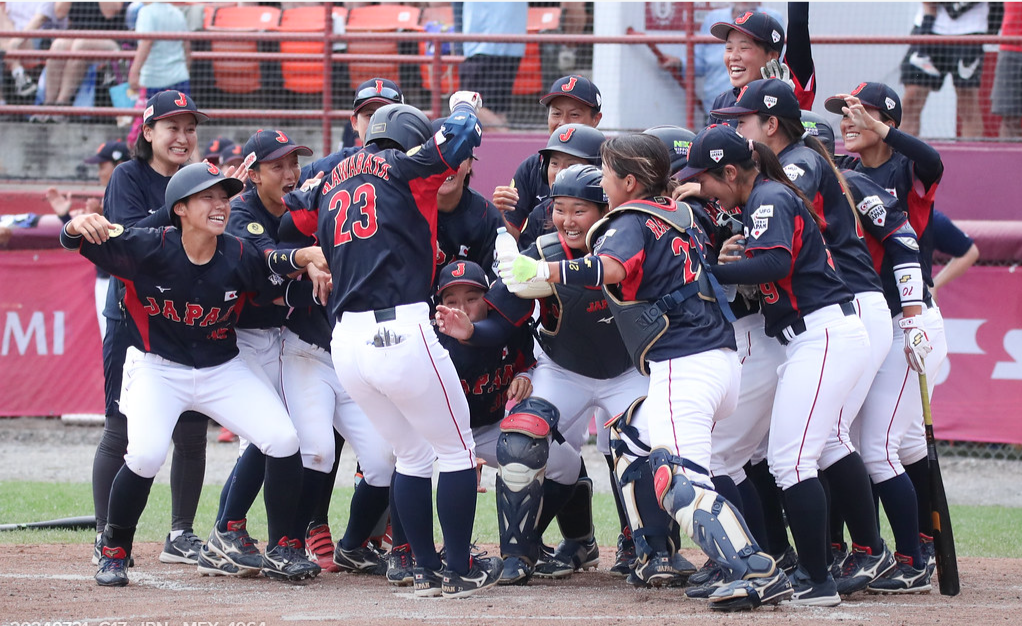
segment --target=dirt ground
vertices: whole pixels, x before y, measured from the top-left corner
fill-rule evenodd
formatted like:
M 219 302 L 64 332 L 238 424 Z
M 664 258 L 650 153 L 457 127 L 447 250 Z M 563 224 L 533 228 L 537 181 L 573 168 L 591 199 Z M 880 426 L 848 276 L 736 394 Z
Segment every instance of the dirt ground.
M 778 607 L 737 614 L 719 614 L 710 610 L 706 602 L 687 599 L 680 590 L 636 590 L 607 574 L 608 563 L 596 572 L 577 573 L 566 581 L 535 581 L 527 587 L 495 588 L 463 600 L 415 599 L 408 588 L 391 588 L 380 578 L 348 574 L 325 574 L 302 586 L 264 579 L 201 578 L 192 567 L 158 563 L 159 544 L 136 545 L 137 566 L 130 571 L 131 583 L 127 588 L 100 588 L 95 585 L 85 546 L 50 545 L 10 548 L 0 553 L 0 624 L 79 623 L 134 626 L 155 622 L 188 626 L 193 622 L 218 622 L 221 626 L 247 624 L 441 624 L 661 624 L 686 623 L 713 624 L 805 624 L 833 622 L 848 624 L 963 624 L 978 625 L 1019 623 L 1022 605 L 1022 560 L 994 559 L 960 559 L 963 594 L 952 598 L 941 596 L 935 588 L 929 595 L 893 596 L 858 595 L 834 608 Z M 694 550 L 685 553 L 693 561 L 702 560 Z M 603 554 L 614 554 L 609 546 Z

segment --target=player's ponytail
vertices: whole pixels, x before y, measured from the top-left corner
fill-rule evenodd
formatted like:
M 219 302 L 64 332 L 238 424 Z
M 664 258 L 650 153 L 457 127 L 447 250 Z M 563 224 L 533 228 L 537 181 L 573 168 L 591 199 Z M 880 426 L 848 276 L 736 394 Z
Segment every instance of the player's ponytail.
M 664 143 L 655 136 L 643 134 L 632 134 L 609 138 L 602 145 L 600 151 L 602 162 L 621 179 L 631 174 L 643 188 L 646 197 L 666 195 L 671 174 L 670 156 Z
M 144 127 L 138 132 L 133 149 L 133 157 L 139 161 L 146 164 L 150 163 L 154 156 L 154 150 L 151 142 L 145 138 Z
M 849 185 L 824 144 L 815 137 L 807 134 L 803 139 L 805 145 L 822 156 L 834 173 L 836 177 L 856 223 L 859 231 L 861 231 L 861 221 L 858 212 L 855 208 L 856 204 L 851 195 Z
M 813 204 L 803 191 L 793 184 L 787 176 L 772 149 L 767 145 L 760 142 L 753 142 L 753 159 L 757 162 L 760 171 L 769 179 L 782 184 L 792 191 L 804 204 L 818 226 L 823 229 L 824 223 L 822 219 L 817 213 Z

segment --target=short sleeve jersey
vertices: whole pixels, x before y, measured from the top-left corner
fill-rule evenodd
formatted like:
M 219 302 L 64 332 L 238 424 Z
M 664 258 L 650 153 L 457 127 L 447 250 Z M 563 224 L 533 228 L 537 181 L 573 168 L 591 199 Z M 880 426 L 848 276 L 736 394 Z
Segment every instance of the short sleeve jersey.
M 785 328 L 804 316 L 823 307 L 850 301 L 853 296 L 839 276 L 821 233 L 808 209 L 797 195 L 781 183 L 764 178 L 757 178 L 752 191 L 743 209 L 742 219 L 745 228 L 746 256 L 753 257 L 758 251 L 779 248 L 787 249 L 792 255 L 791 271 L 778 281 L 758 285 L 761 291 L 766 335 L 775 337 Z
M 695 239 L 671 226 L 658 217 L 637 212 L 616 209 L 593 247 L 594 254 L 614 259 L 624 266 L 627 275 L 620 284 L 610 287 L 622 301 L 654 301 L 697 280 L 700 272 L 705 271 L 702 260 L 706 237 L 696 224 L 691 230 L 698 235 Z M 653 344 L 646 356 L 651 361 L 663 361 L 720 348 L 736 349 L 734 331 L 717 304 L 695 296 L 686 299 L 668 315 L 669 324 L 664 335 Z M 628 204 L 652 204 L 653 200 L 639 200 Z M 664 206 L 675 207 L 675 202 L 666 198 Z

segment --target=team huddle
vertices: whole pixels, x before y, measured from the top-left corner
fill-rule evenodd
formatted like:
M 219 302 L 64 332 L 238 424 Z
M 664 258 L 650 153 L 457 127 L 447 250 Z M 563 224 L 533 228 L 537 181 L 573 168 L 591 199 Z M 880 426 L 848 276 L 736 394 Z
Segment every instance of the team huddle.
M 710 126 L 698 132 L 668 125 L 606 138 L 598 129 L 603 101 L 598 87 L 581 75 L 561 77 L 540 101 L 548 112 L 549 141 L 486 200 L 469 186 L 485 93 L 457 92 L 448 117 L 431 121 L 387 78 L 369 80 L 356 91 L 351 121 L 365 148 L 346 148 L 301 167 L 297 158 L 313 154 L 279 130 L 259 130 L 243 145 L 241 166 L 189 163 L 203 115 L 188 95 L 168 90 L 150 98 L 133 159 L 113 170 L 101 214 L 80 215 L 66 223 L 60 241 L 111 274 L 104 347 L 108 420 L 94 470 L 97 583 L 106 587 L 127 585 L 135 527 L 173 439 L 172 524 L 160 561 L 195 564 L 201 574 L 308 580 L 325 570 L 377 575 L 420 596 L 464 597 L 493 585 L 526 585 L 533 577 L 563 579 L 600 564 L 592 513 L 592 471 L 580 454 L 593 416 L 615 497 L 620 533 L 610 573 L 637 587 L 678 587 L 723 612 L 781 603 L 834 607 L 852 593 L 927 593 L 934 566 L 919 374 L 935 374 L 947 352 L 941 316 L 930 294 L 934 195 L 944 169 L 937 151 L 900 130 L 901 102 L 889 85 L 867 82 L 825 101 L 839 127 L 810 112 L 815 88 L 805 5 L 789 2 L 789 41 L 776 19 L 753 11 L 714 25 L 733 87 L 716 98 Z M 242 437 L 239 458 L 224 486 L 214 527 L 205 542 L 192 531 L 204 463 L 206 416 Z M 481 464 L 495 467 L 500 556 L 475 554 L 470 546 Z M 358 457 L 359 475 L 343 536 L 334 543 L 327 520 L 341 447 L 347 442 Z M 265 551 L 246 531 L 246 517 L 263 490 L 269 531 Z M 700 568 L 679 553 L 682 532 L 706 553 Z M 879 502 L 894 533 L 893 551 L 879 535 Z M 443 550 L 433 540 L 433 469 Z M 834 155 L 836 129 L 850 154 Z

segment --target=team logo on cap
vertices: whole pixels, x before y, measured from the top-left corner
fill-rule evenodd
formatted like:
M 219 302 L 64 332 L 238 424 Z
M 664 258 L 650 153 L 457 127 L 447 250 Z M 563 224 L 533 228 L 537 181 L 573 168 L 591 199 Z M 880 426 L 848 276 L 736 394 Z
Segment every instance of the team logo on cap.
M 215 176 L 220 174 L 220 171 L 218 167 L 212 164 L 207 164 L 207 172 Z
M 186 95 L 180 92 L 176 92 L 178 93 L 178 98 L 174 100 L 174 104 L 180 107 L 186 107 L 188 103 Z
M 456 267 L 451 273 L 451 276 L 456 277 L 462 277 L 465 273 L 465 263 L 459 262 Z
M 724 156 L 724 149 L 714 149 L 710 151 L 709 156 L 714 162 L 719 163 Z
M 780 42 L 781 38 L 781 36 L 779 32 L 775 30 L 773 30 L 771 34 L 771 38 L 773 42 L 775 44 Z
M 575 131 L 575 128 L 567 128 L 564 132 L 560 133 L 558 137 L 560 141 L 565 143 L 569 141 Z
M 751 12 L 746 12 L 745 14 L 735 19 L 735 24 L 743 24 L 755 13 Z
M 285 144 L 289 143 L 288 137 L 281 131 L 277 129 L 275 140 L 279 143 Z
M 773 108 L 777 103 L 777 98 L 773 96 L 765 95 L 763 101 L 768 109 Z
M 888 111 L 894 109 L 896 105 L 895 101 L 891 98 L 890 97 L 886 97 L 885 99 L 885 103 L 887 107 Z
M 375 80 L 375 85 L 377 93 L 382 93 L 383 85 L 383 84 L 382 80 Z
M 565 92 L 569 92 L 573 90 L 576 84 L 577 80 L 576 76 L 570 76 L 568 82 L 561 86 L 561 90 Z
M 858 85 L 853 91 L 852 89 L 851 95 L 857 95 L 866 87 L 868 83 L 864 82 Z

